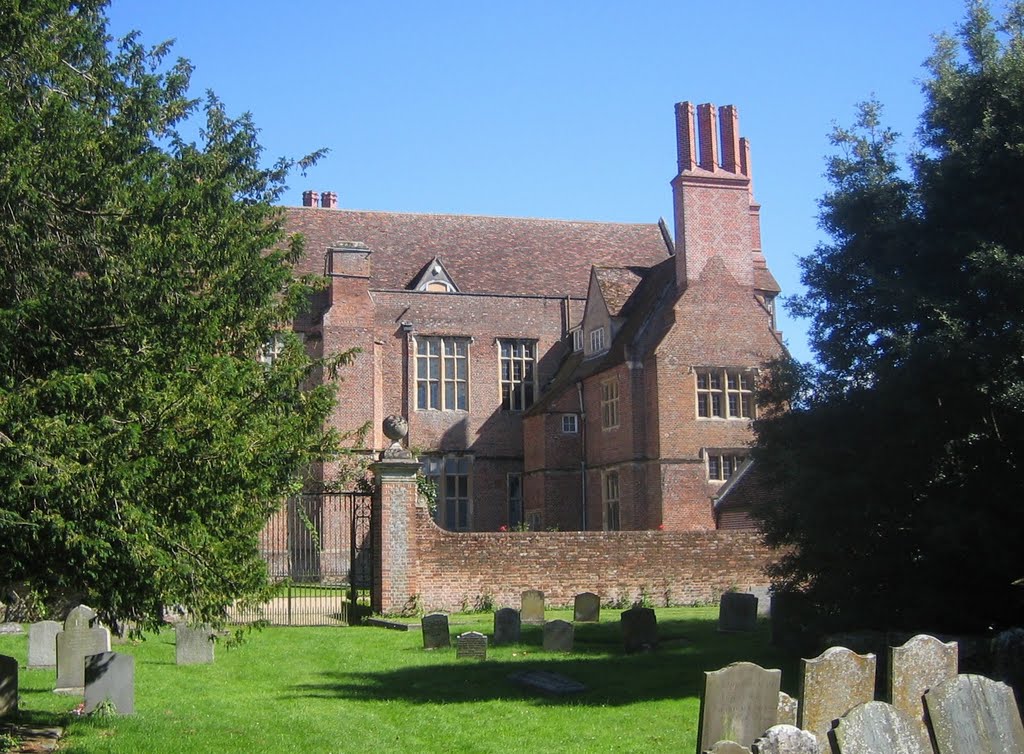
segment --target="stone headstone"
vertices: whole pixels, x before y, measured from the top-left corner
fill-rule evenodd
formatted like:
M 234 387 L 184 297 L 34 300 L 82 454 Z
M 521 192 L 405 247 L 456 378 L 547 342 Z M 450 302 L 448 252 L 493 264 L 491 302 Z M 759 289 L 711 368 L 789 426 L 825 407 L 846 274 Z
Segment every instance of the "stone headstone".
M 182 621 L 175 625 L 176 664 L 181 665 L 204 664 L 210 664 L 214 662 L 214 633 L 209 625 L 191 626 Z
M 600 618 L 600 599 L 596 594 L 589 592 L 585 592 L 580 594 L 576 595 L 574 602 L 574 622 L 599 622 Z
M 0 718 L 16 713 L 18 709 L 18 673 L 19 667 L 16 658 L 0 654 Z
M 788 724 L 780 724 L 771 727 L 752 744 L 752 754 L 817 754 L 819 750 L 819 743 L 813 734 Z
M 758 599 L 755 595 L 747 593 L 727 592 L 722 595 L 720 602 L 720 608 L 718 630 L 725 632 L 743 632 L 756 630 L 757 624 L 757 614 Z
M 770 727 L 777 724 L 781 674 L 781 670 L 764 668 L 749 662 L 735 662 L 719 670 L 704 673 L 704 684 L 701 696 L 698 735 L 698 750 L 705 750 L 715 742 L 725 740 L 749 747 L 757 737 Z
M 544 592 L 537 590 L 528 590 L 521 593 L 521 619 L 522 623 L 535 624 L 543 624 L 545 619 L 544 616 L 545 611 Z
M 844 647 L 831 647 L 816 658 L 801 660 L 798 726 L 814 734 L 819 744 L 819 751 L 825 754 L 829 751 L 828 734 L 834 721 L 859 704 L 874 700 L 874 691 L 876 659 L 874 654 L 859 655 Z
M 20 623 L 13 622 L 0 623 L 0 635 L 5 635 L 20 634 L 24 633 L 24 630 Z
M 28 637 L 28 653 L 27 668 L 32 669 L 39 669 L 52 668 L 56 666 L 56 634 L 62 630 L 62 624 L 56 621 L 48 620 L 34 623 L 29 626 Z
M 553 620 L 544 624 L 543 631 L 543 650 L 550 652 L 572 652 L 574 643 L 574 628 L 573 624 L 563 620 Z
M 99 625 L 91 626 L 96 615 L 94 611 L 81 604 L 70 612 L 65 622 L 63 630 L 57 633 L 55 641 L 57 673 L 56 688 L 60 690 L 72 690 L 81 689 L 85 684 L 85 660 L 86 656 L 110 651 L 110 635 L 107 628 Z
M 657 648 L 658 642 L 657 622 L 655 612 L 652 608 L 634 607 L 621 613 L 620 620 L 625 651 L 630 652 L 652 650 Z
M 106 701 L 112 704 L 118 715 L 134 715 L 134 656 L 109 651 L 90 655 L 85 658 L 84 674 L 85 684 L 85 713 L 89 714 Z
M 750 749 L 733 741 L 725 740 L 717 742 L 705 751 L 708 754 L 751 754 Z
M 832 731 L 839 754 L 928 754 L 932 754 L 931 744 L 925 731 L 916 718 L 885 702 L 874 701 L 856 706 L 839 719 Z
M 798 713 L 798 701 L 784 692 L 780 691 L 778 702 L 778 715 L 777 719 L 779 725 L 787 725 L 795 727 L 797 723 Z
M 1024 751 L 1024 730 L 1013 692 L 1006 684 L 976 675 L 961 674 L 934 687 L 925 693 L 925 702 L 938 754 L 1019 754 Z
M 494 645 L 512 644 L 520 642 L 521 636 L 521 623 L 519 611 L 512 608 L 501 608 L 494 613 Z
M 448 617 L 446 614 L 435 613 L 424 616 L 421 622 L 424 649 L 432 649 L 450 647 L 451 644 Z
M 456 655 L 457 659 L 477 659 L 482 660 L 486 659 L 487 649 L 487 638 L 484 634 L 474 631 L 458 634 L 456 646 Z
M 889 701 L 895 708 L 917 720 L 923 732 L 927 733 L 923 702 L 923 696 L 927 690 L 958 676 L 958 648 L 956 642 L 944 643 L 933 637 L 921 634 L 913 637 L 901 646 L 889 648 Z

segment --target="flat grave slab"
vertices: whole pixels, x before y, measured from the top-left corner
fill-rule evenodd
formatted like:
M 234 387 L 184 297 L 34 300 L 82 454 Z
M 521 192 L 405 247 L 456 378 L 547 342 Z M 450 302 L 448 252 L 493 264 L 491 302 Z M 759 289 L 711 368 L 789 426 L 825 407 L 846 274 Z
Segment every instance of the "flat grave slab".
M 588 690 L 583 684 L 565 676 L 550 671 L 534 670 L 526 670 L 511 674 L 507 677 L 515 683 L 530 689 L 553 695 L 564 695 L 578 693 Z

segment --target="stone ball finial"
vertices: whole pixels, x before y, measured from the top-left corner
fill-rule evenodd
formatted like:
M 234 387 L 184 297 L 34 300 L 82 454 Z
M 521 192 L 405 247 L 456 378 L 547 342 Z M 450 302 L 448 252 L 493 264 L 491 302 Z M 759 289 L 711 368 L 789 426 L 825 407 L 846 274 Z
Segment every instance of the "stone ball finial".
M 389 415 L 382 422 L 383 432 L 387 438 L 396 443 L 400 442 L 408 433 L 408 422 L 402 415 Z

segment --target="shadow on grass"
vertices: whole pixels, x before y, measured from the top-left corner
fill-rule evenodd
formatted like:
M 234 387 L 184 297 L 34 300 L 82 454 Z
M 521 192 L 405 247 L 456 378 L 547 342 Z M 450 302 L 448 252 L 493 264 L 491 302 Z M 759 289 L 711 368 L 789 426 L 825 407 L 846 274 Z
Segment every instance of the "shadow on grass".
M 320 681 L 288 688 L 285 698 L 313 697 L 368 701 L 398 700 L 413 703 L 468 703 L 495 700 L 522 700 L 544 705 L 618 706 L 660 700 L 700 697 L 704 671 L 716 670 L 740 659 L 783 669 L 784 688 L 796 684 L 796 659 L 786 657 L 768 645 L 766 626 L 751 634 L 719 634 L 707 620 L 670 620 L 659 623 L 659 649 L 649 652 L 627 654 L 623 651 L 619 626 L 613 623 L 575 625 L 575 652 L 567 654 L 545 653 L 541 648 L 541 627 L 523 626 L 522 644 L 490 650 L 488 660 L 456 660 L 454 648 L 431 651 L 433 664 L 399 667 L 373 672 L 323 672 Z M 512 673 L 533 670 L 556 673 L 583 684 L 586 691 L 558 696 L 522 687 L 508 678 Z

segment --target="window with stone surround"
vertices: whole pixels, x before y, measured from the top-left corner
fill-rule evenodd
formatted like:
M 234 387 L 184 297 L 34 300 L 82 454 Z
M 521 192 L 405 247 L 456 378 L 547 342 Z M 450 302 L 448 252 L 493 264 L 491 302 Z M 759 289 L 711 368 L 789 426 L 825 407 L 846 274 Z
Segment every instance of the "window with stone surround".
M 608 471 L 603 474 L 603 509 L 604 513 L 603 528 L 607 531 L 616 531 L 620 529 L 619 489 L 619 471 Z
M 416 409 L 422 410 L 468 411 L 469 367 L 468 363 L 469 339 L 462 337 L 417 336 L 415 340 L 416 346 Z
M 740 465 L 745 459 L 745 455 L 733 452 L 711 451 L 707 453 L 707 461 L 708 479 L 711 481 L 726 481 L 737 471 Z
M 472 457 L 467 455 L 446 455 L 444 456 L 425 456 L 422 461 L 422 473 L 435 483 L 437 492 L 437 503 L 434 513 L 435 520 L 439 526 L 452 531 L 470 530 L 472 523 L 472 505 L 471 486 Z
M 578 434 L 578 418 L 577 414 L 562 414 L 562 433 L 567 434 Z
M 523 411 L 533 405 L 536 395 L 536 341 L 519 339 L 500 339 L 499 345 L 501 401 L 502 411 Z
M 601 407 L 602 429 L 613 429 L 619 427 L 619 388 L 617 378 L 613 378 L 601 382 Z
M 754 386 L 754 375 L 752 371 L 739 369 L 711 368 L 696 369 L 697 417 L 704 418 L 755 419 Z

